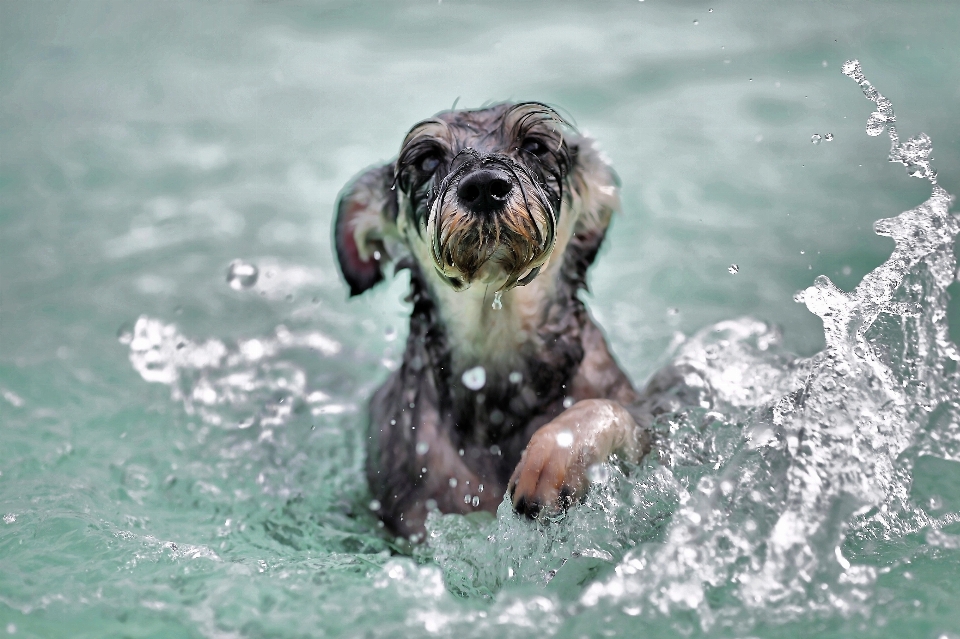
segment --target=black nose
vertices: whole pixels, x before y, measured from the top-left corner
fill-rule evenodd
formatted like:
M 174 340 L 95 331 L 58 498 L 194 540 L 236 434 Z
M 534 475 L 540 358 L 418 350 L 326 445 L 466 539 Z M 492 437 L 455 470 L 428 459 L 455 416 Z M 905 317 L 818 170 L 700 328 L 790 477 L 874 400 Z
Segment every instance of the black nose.
M 494 169 L 479 169 L 469 174 L 460 181 L 457 190 L 458 200 L 471 211 L 477 213 L 492 213 L 503 208 L 513 188 L 512 183 L 505 172 Z

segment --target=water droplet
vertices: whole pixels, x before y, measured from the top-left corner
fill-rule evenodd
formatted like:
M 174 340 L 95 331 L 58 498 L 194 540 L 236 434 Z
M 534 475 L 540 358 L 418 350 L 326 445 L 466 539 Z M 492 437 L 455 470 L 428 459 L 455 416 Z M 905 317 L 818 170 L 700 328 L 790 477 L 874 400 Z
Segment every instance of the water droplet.
M 378 500 L 374 499 L 370 501 L 368 506 L 370 510 L 375 512 L 380 510 L 381 508 L 381 502 Z
M 693 23 L 695 26 L 700 24 L 698 20 L 694 20 Z
M 483 388 L 486 382 L 486 374 L 483 366 L 476 366 L 465 371 L 462 375 L 462 382 L 468 389 L 477 391 Z
M 860 65 L 858 60 L 849 60 L 844 63 L 841 68 L 842 73 L 847 76 L 852 78 L 857 74 L 861 73 Z
M 589 467 L 587 472 L 589 480 L 594 483 L 605 483 L 610 477 L 610 469 L 608 465 L 600 463 L 601 464 L 594 464 Z
M 821 65 L 824 69 L 825 68 L 828 66 L 828 62 L 825 60 L 824 59 L 821 63 Z
M 259 271 L 255 264 L 246 263 L 241 260 L 235 260 L 228 266 L 227 277 L 227 282 L 232 289 L 239 290 L 252 287 L 257 282 Z
M 267 568 L 267 564 L 264 559 L 263 561 L 262 559 L 257 562 L 259 572 L 263 573 L 264 572 L 265 572 Z
M 502 310 L 502 291 L 495 291 L 494 298 L 492 304 L 492 310 Z
M 518 371 L 514 371 L 510 373 L 508 378 L 511 383 L 515 384 L 519 384 L 523 378 L 522 374 Z
M 458 484 L 458 482 L 457 478 L 453 477 L 451 477 L 448 483 L 451 488 L 456 488 Z
M 389 326 L 385 328 L 384 336 L 387 341 L 392 341 L 396 338 L 397 334 L 396 330 L 393 326 Z
M 562 404 L 565 409 L 572 407 L 576 401 L 573 397 L 565 397 L 562 403 Z
M 815 145 L 821 144 L 820 143 L 822 139 L 822 138 L 820 134 L 813 134 L 811 137 L 811 142 Z
M 563 448 L 568 448 L 572 447 L 574 439 L 573 435 L 569 430 L 564 430 L 557 433 L 556 438 L 557 445 Z
M 125 323 L 118 329 L 117 334 L 118 341 L 122 344 L 129 345 L 133 340 L 133 328 L 129 323 Z
M 708 10 L 709 13 L 712 13 L 713 11 L 712 7 L 711 9 L 710 7 Z
M 479 497 L 475 495 L 472 499 L 471 503 L 473 507 L 478 507 L 480 502 Z
M 416 447 L 416 451 L 418 455 L 424 455 L 428 452 L 430 448 L 429 443 L 421 441 L 417 443 Z
M 885 129 L 887 122 L 886 116 L 879 112 L 873 112 L 869 117 L 866 126 L 866 133 L 871 136 L 879 136 Z
M 736 264 L 731 264 L 727 269 L 730 274 L 734 275 L 738 273 L 739 271 L 739 266 Z
M 824 136 L 824 140 L 828 142 L 833 141 L 834 137 L 835 136 L 831 133 L 826 133 Z

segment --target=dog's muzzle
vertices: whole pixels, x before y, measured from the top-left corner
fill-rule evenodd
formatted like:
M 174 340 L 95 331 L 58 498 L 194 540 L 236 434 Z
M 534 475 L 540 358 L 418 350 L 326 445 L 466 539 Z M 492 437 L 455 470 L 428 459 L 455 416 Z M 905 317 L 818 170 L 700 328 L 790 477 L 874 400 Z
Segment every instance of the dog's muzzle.
M 428 217 L 427 232 L 432 244 L 432 254 L 436 268 L 454 288 L 463 289 L 478 280 L 494 286 L 501 291 L 531 282 L 549 258 L 555 242 L 559 197 L 554 203 L 540 184 L 525 167 L 505 156 L 479 156 L 471 151 L 468 160 L 460 164 L 442 181 Z

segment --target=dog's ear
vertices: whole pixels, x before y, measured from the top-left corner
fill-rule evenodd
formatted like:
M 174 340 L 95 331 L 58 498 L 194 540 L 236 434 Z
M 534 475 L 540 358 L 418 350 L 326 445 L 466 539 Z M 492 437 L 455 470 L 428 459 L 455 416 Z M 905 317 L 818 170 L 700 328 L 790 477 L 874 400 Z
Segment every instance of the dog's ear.
M 342 191 L 339 198 L 334 226 L 334 238 L 340 270 L 350 289 L 350 295 L 355 296 L 371 288 L 384 278 L 383 267 L 389 259 L 384 240 L 390 234 L 395 233 L 398 206 L 396 192 L 393 188 L 394 178 L 393 162 L 367 170 L 355 177 Z
M 619 193 L 620 180 L 604 154 L 597 149 L 593 140 L 585 136 L 576 136 L 571 144 L 573 159 L 573 169 L 571 177 L 572 195 L 578 201 L 576 207 L 580 212 L 580 217 L 577 222 L 577 232 L 590 232 L 603 234 L 610 222 L 611 216 L 621 208 Z

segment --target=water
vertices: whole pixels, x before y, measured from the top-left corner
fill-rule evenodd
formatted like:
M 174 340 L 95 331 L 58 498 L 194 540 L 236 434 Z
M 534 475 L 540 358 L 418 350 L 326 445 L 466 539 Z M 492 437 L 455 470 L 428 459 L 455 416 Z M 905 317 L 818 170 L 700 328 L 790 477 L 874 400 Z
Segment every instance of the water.
M 960 637 L 960 418 L 956 349 L 960 312 L 949 193 L 960 193 L 957 12 L 944 3 L 847 3 L 823 7 L 638 3 L 598 6 L 443 3 L 302 6 L 279 3 L 238 5 L 22 4 L 0 8 L 0 265 L 0 631 L 16 637 L 504 636 Z M 504 505 L 497 516 L 433 518 L 428 543 L 413 550 L 382 534 L 362 476 L 364 402 L 399 360 L 406 326 L 403 278 L 349 303 L 330 256 L 330 218 L 337 191 L 356 170 L 393 154 L 408 125 L 458 99 L 462 107 L 507 97 L 555 102 L 599 140 L 622 177 L 624 206 L 592 277 L 589 303 L 624 368 L 640 382 L 669 360 L 688 365 L 695 396 L 656 424 L 658 451 L 635 469 L 611 463 L 592 468 L 589 501 L 559 521 L 539 526 L 515 519 Z M 857 88 L 840 71 L 857 56 L 870 82 Z M 891 150 L 864 132 L 893 134 Z

